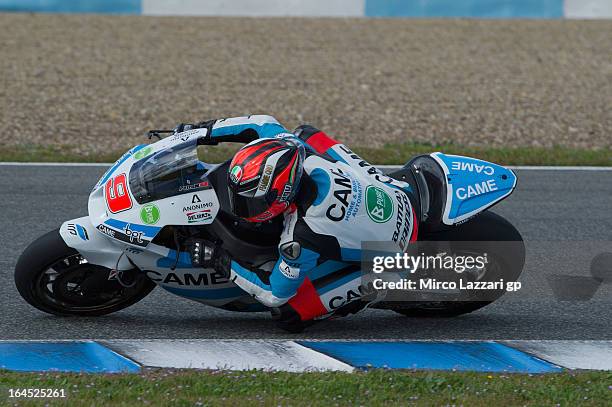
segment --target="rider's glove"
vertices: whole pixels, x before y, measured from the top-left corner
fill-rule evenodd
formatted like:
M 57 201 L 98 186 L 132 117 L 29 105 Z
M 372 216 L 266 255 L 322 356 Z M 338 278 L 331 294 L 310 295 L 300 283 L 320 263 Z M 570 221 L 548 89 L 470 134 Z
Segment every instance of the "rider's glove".
M 214 120 L 211 120 L 200 122 L 196 124 L 197 128 L 205 128 L 207 129 L 206 136 L 198 139 L 198 144 L 201 145 L 217 145 L 218 143 L 217 141 L 213 141 L 212 138 L 212 130 L 213 126 L 217 120 L 213 119 Z
M 191 123 L 181 123 L 177 125 L 174 129 L 174 135 L 182 132 L 191 130 L 196 129 L 207 128 L 206 136 L 198 139 L 198 145 L 215 145 L 219 142 L 212 141 L 211 132 L 216 119 L 211 120 L 199 122 L 195 124 Z
M 204 239 L 194 238 L 189 238 L 184 241 L 183 244 L 184 249 L 190 254 L 191 264 L 195 267 L 212 268 L 226 278 L 229 278 L 232 258 L 228 252 L 214 243 Z
M 175 135 L 176 134 L 181 133 L 185 131 L 191 130 L 195 128 L 196 128 L 194 124 L 186 123 L 179 123 L 173 130 Z

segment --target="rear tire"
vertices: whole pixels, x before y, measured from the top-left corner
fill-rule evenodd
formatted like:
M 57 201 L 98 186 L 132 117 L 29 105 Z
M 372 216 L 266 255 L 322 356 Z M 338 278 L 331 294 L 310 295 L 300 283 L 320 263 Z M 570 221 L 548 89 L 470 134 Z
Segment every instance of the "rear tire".
M 437 241 L 468 241 L 488 242 L 481 246 L 493 261 L 498 262 L 498 272 L 503 270 L 503 277 L 505 281 L 516 281 L 522 272 L 525 259 L 525 251 L 522 237 L 516 228 L 511 223 L 501 216 L 489 211 L 485 211 L 473 219 L 461 225 L 426 236 L 424 240 Z M 403 315 L 411 317 L 434 318 L 442 318 L 453 317 L 475 311 L 493 302 L 504 294 L 505 290 L 497 290 L 494 299 L 485 301 L 446 301 L 405 303 L 401 304 L 395 303 L 382 303 L 378 308 L 390 309 Z M 494 243 L 494 242 L 522 242 L 512 254 Z M 489 281 L 496 279 L 488 277 Z
M 89 264 L 75 249 L 68 247 L 57 229 L 40 237 L 27 247 L 18 260 L 14 274 L 15 284 L 20 294 L 29 304 L 46 313 L 63 316 L 73 315 L 88 316 L 98 316 L 108 314 L 125 308 L 139 301 L 151 292 L 156 285 L 143 274 L 137 273 L 130 283 L 135 283 L 129 288 L 122 287 L 117 280 L 108 280 L 110 269 L 101 266 Z

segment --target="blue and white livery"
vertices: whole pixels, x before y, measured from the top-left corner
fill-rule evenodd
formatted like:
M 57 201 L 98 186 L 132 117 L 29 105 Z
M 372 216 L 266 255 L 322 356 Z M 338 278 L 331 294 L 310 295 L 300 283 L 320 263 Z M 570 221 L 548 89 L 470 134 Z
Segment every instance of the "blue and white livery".
M 443 224 L 452 225 L 463 222 L 497 203 L 511 194 L 516 186 L 517 179 L 512 170 L 496 164 L 473 158 L 455 155 L 448 155 L 439 152 L 430 154 L 442 168 L 447 180 L 447 189 L 446 202 L 442 218 Z

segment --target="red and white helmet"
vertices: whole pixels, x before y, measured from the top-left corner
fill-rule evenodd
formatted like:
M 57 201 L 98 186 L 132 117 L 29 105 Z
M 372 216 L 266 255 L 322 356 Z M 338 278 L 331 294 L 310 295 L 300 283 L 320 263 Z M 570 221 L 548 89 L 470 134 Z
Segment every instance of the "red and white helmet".
M 246 145 L 237 152 L 231 162 L 228 175 L 228 187 L 231 209 L 234 214 L 250 222 L 262 222 L 273 218 L 284 212 L 294 200 L 298 190 L 303 170 L 303 164 L 305 153 L 304 147 L 299 141 L 288 138 L 258 139 Z

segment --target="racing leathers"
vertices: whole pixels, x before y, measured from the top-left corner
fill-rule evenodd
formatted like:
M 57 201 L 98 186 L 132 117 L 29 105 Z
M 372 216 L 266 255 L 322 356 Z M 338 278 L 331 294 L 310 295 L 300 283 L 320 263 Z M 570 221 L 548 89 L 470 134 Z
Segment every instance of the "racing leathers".
M 296 200 L 284 214 L 284 226 L 278 247 L 279 257 L 271 272 L 249 268 L 241 264 L 239 259 L 231 262 L 230 278 L 240 287 L 264 305 L 282 310 L 283 314 L 295 320 L 306 321 L 329 314 L 362 296 L 360 266 L 362 241 L 395 242 L 400 250 L 405 250 L 409 242 L 416 240 L 418 230 L 417 199 L 411 184 L 389 178 L 355 154 L 350 149 L 311 126 L 301 126 L 291 134 L 271 116 L 258 115 L 225 119 L 208 122 L 210 139 L 213 143 L 226 141 L 245 142 L 264 137 L 297 137 L 306 147 L 304 170 Z

